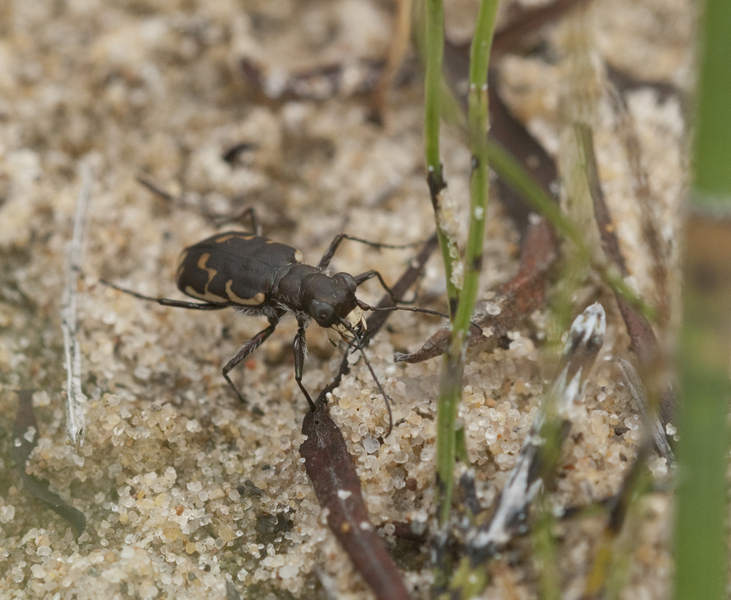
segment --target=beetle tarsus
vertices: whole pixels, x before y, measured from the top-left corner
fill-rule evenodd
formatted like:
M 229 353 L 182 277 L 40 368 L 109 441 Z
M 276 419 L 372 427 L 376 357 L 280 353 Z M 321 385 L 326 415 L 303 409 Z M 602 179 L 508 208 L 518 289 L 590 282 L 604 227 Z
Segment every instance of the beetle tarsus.
M 299 387 L 307 400 L 310 407 L 311 411 L 315 412 L 316 406 L 303 384 L 302 379 L 305 359 L 307 354 L 307 348 L 305 334 L 305 322 L 299 319 L 299 328 L 293 342 L 294 359 L 295 367 L 295 379 Z

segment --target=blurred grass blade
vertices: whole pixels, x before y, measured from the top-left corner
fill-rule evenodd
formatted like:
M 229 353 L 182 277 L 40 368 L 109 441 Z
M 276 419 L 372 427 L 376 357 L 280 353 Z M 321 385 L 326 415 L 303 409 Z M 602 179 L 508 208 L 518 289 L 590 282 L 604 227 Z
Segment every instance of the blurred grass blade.
M 693 151 L 694 179 L 688 202 L 685 235 L 683 318 L 679 357 L 681 401 L 678 425 L 680 440 L 677 452 L 681 476 L 678 493 L 675 546 L 675 599 L 680 600 L 702 598 L 706 600 L 726 599 L 729 560 L 727 518 L 729 435 L 728 416 L 731 385 L 729 370 L 731 347 L 731 113 L 727 105 L 731 96 L 731 36 L 727 30 L 731 21 L 731 3 L 727 0 L 706 0 L 704 17 L 700 20 L 700 71 L 697 108 L 696 134 Z

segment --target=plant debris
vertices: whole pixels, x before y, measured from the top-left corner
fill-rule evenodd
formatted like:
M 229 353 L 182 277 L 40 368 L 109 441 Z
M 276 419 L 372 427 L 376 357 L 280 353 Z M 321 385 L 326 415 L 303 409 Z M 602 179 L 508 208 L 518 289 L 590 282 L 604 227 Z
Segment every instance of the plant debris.
M 13 458 L 25 488 L 29 494 L 70 523 L 78 536 L 82 534 L 86 527 L 86 519 L 83 513 L 67 503 L 59 496 L 49 490 L 49 483 L 36 477 L 26 471 L 26 464 L 38 441 L 39 437 L 38 428 L 33 407 L 33 390 L 20 390 L 16 392 L 18 400 L 18 409 L 13 428 Z

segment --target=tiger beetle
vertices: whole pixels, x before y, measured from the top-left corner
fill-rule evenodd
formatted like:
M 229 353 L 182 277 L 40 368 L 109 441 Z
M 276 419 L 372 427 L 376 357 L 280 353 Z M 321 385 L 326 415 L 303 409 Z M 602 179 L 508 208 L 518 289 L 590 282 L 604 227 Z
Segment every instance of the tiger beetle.
M 218 310 L 233 306 L 245 315 L 264 316 L 270 321 L 268 326 L 242 345 L 222 369 L 223 376 L 242 402 L 247 402 L 229 377 L 230 371 L 256 350 L 274 331 L 285 313 L 294 313 L 299 327 L 293 343 L 296 382 L 313 410 L 317 407 L 302 382 L 303 369 L 307 351 L 305 329 L 312 318 L 323 328 L 334 330 L 351 346 L 360 351 L 386 403 L 389 417 L 389 434 L 393 425 L 388 396 L 378 380 L 363 350 L 366 327 L 364 311 L 383 310 L 405 310 L 445 316 L 441 313 L 425 309 L 399 306 L 377 309 L 356 298 L 355 291 L 362 283 L 375 277 L 395 302 L 392 292 L 378 271 L 370 270 L 356 276 L 341 272 L 329 276 L 326 271 L 334 254 L 345 238 L 375 247 L 404 248 L 411 245 L 389 245 L 372 242 L 344 234 L 335 237 L 317 266 L 303 264 L 303 254 L 291 246 L 273 241 L 260 235 L 252 209 L 248 210 L 255 233 L 232 231 L 219 233 L 187 248 L 181 254 L 176 273 L 177 287 L 182 293 L 205 302 L 201 303 L 146 296 L 104 280 L 99 280 L 104 284 L 140 299 L 157 302 L 162 305 L 197 310 Z

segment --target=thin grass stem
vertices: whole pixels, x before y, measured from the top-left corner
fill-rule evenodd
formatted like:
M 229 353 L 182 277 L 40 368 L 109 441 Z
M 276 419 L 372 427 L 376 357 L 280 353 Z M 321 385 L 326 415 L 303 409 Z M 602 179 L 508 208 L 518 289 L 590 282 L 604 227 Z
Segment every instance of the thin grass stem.
M 450 317 L 454 313 L 458 298 L 458 288 L 454 279 L 454 267 L 459 255 L 455 234 L 454 220 L 445 208 L 445 193 L 447 184 L 444 177 L 440 152 L 440 140 L 442 84 L 442 71 L 444 40 L 444 12 L 442 0 L 426 0 L 426 12 L 424 20 L 424 43 L 422 47 L 425 59 L 425 150 L 427 169 L 427 181 L 433 206 L 438 237 L 444 264 Z
M 482 265 L 482 252 L 488 197 L 488 163 L 487 140 L 488 114 L 487 69 L 497 9 L 498 0 L 481 0 L 471 50 L 468 125 L 472 164 L 470 215 L 467 245 L 463 266 L 463 283 L 456 312 L 452 311 L 452 337 L 449 349 L 445 356 L 443 365 L 437 419 L 437 472 L 441 495 L 440 508 L 440 521 L 443 525 L 448 521 L 453 487 L 453 475 L 456 453 L 455 421 L 462 394 L 462 382 L 467 336 L 476 299 Z

